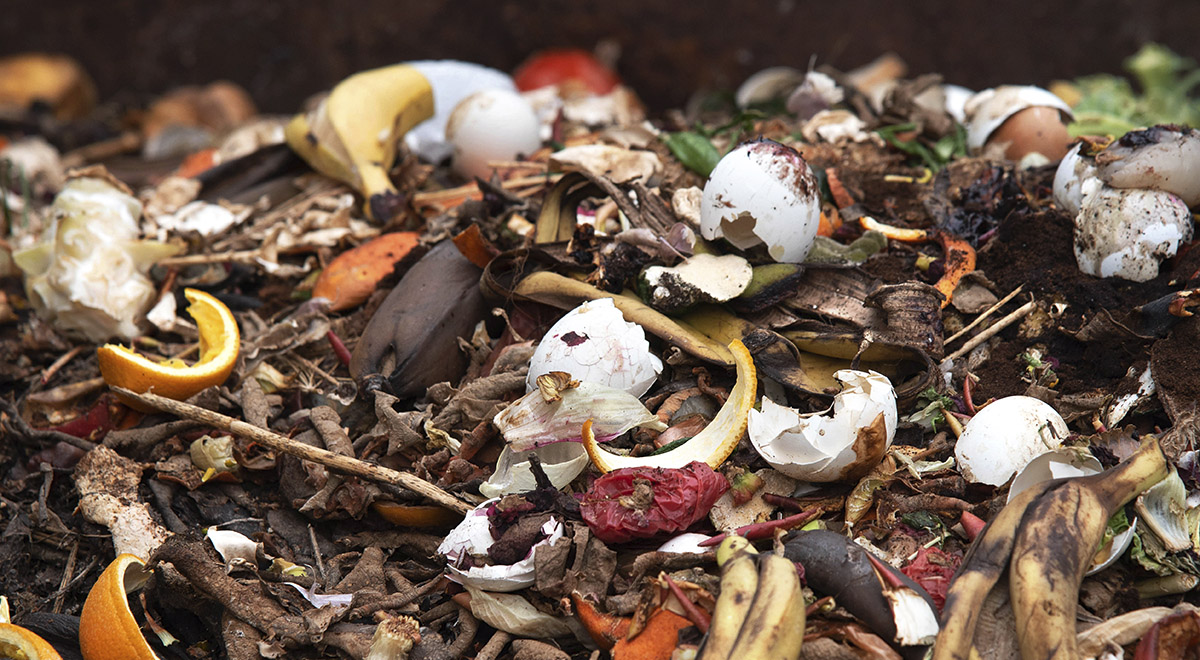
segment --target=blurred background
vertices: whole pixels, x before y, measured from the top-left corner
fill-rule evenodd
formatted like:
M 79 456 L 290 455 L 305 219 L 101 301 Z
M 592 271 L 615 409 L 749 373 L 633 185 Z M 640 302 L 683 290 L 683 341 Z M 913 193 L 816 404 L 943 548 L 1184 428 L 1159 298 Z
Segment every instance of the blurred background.
M 1098 72 L 1121 73 L 1121 62 L 1147 40 L 1161 42 L 1183 56 L 1200 59 L 1200 2 L 1189 0 L 1087 0 L 1067 3 L 981 0 L 899 2 L 775 0 L 731 2 L 727 0 L 498 1 L 494 0 L 277 0 L 111 0 L 104 2 L 46 0 L 10 3 L 0 15 L 0 55 L 29 51 L 60 52 L 76 57 L 97 83 L 101 100 L 122 93 L 158 94 L 180 85 L 229 79 L 245 87 L 263 112 L 292 112 L 308 96 L 359 70 L 411 59 L 450 58 L 472 61 L 510 71 L 532 51 L 555 46 L 598 47 L 617 56 L 616 69 L 654 112 L 683 105 L 696 90 L 732 89 L 752 72 L 780 63 L 806 69 L 811 59 L 847 71 L 891 50 L 907 62 L 909 75 L 938 71 L 950 82 L 977 89 L 1004 83 L 1042 83 Z

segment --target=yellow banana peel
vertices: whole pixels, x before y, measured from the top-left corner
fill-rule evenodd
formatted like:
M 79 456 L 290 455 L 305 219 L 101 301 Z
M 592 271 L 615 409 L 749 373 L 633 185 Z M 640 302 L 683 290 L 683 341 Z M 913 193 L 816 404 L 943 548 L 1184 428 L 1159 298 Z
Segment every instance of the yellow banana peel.
M 385 221 L 394 215 L 400 202 L 400 195 L 389 178 L 388 171 L 394 162 L 399 141 L 411 128 L 433 115 L 434 103 L 432 85 L 417 69 L 409 65 L 399 64 L 358 73 L 342 81 L 310 112 L 297 114 L 286 127 L 285 134 L 289 146 L 318 172 L 351 185 L 365 197 L 364 210 L 374 220 Z

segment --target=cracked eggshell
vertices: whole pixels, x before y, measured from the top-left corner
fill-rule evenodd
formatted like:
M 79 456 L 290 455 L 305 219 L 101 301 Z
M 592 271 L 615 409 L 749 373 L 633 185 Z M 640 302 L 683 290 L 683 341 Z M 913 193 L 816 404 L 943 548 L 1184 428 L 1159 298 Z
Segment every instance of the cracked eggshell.
M 703 190 L 701 209 L 701 234 L 708 240 L 722 237 L 741 250 L 765 243 L 769 255 L 777 262 L 802 263 L 812 248 L 819 224 L 820 212 L 819 184 L 809 165 L 795 149 L 773 141 L 763 139 L 745 143 L 725 155 L 713 170 Z
M 1106 184 L 1115 188 L 1147 188 L 1172 193 L 1178 196 L 1189 206 L 1200 204 L 1200 130 L 1161 125 L 1127 133 L 1095 156 L 1098 175 Z
M 467 514 L 463 521 L 449 532 L 438 548 L 438 553 L 447 559 L 447 577 L 454 582 L 493 592 L 512 592 L 535 584 L 534 552 L 538 546 L 552 543 L 563 536 L 563 524 L 553 517 L 543 525 L 542 531 L 547 537 L 536 543 L 525 558 L 511 565 L 477 565 L 464 569 L 458 567 L 468 563 L 472 556 L 486 559 L 488 550 L 495 542 L 488 517 L 488 509 L 499 499 L 492 499 L 483 503 Z
M 489 179 L 493 170 L 487 163 L 494 161 L 511 161 L 522 155 L 529 155 L 541 147 L 539 118 L 530 103 L 515 92 L 498 89 L 489 89 L 469 95 L 455 106 L 446 124 L 446 139 L 454 149 L 453 166 L 461 175 Z
M 1011 396 L 996 400 L 979 411 L 966 425 L 955 446 L 955 458 L 964 476 L 969 482 L 1000 486 L 1036 457 L 1059 446 L 1068 434 L 1068 428 L 1062 417 L 1049 405 L 1035 398 L 1024 396 Z
M 741 294 L 749 286 L 753 273 L 752 268 L 747 260 L 737 255 L 716 255 L 701 253 L 688 258 L 674 267 L 652 266 L 644 270 L 645 297 L 652 307 L 668 313 L 686 308 L 697 303 L 717 303 L 727 301 Z
M 1181 245 L 1192 239 L 1193 221 L 1186 204 L 1174 194 L 1155 190 L 1117 189 L 1104 185 L 1099 178 L 1090 178 L 1082 183 L 1082 206 L 1075 220 L 1074 251 L 1079 269 L 1086 274 L 1104 278 L 1117 277 L 1143 283 L 1158 276 L 1160 262 L 1175 255 Z
M 641 325 L 626 321 L 611 299 L 604 298 L 586 302 L 569 312 L 553 325 L 537 346 L 531 359 L 527 380 L 527 393 L 537 389 L 536 381 L 539 376 L 555 371 L 567 372 L 578 381 L 595 383 L 626 391 L 638 397 L 647 392 L 662 370 L 662 361 L 652 354 Z
M 1041 454 L 1033 459 L 1017 473 L 1010 487 L 1007 501 L 1011 501 L 1017 494 L 1035 484 L 1054 479 L 1092 475 L 1103 471 L 1103 466 L 1086 448 L 1060 447 Z
M 1096 176 L 1096 169 L 1092 159 L 1081 155 L 1082 143 L 1071 148 L 1059 163 L 1053 183 L 1053 193 L 1055 201 L 1058 205 L 1068 216 L 1073 217 L 1078 215 L 1082 202 L 1082 186 L 1084 181 Z
M 1074 118 L 1069 105 L 1050 91 L 1034 86 L 1001 86 L 978 92 L 964 103 L 968 146 L 975 151 L 990 143 L 1007 143 L 1005 154 L 1007 158 L 1018 161 L 1030 152 L 1038 152 L 1055 161 L 1064 155 L 1071 140 L 1065 126 Z
M 856 478 L 863 475 L 880 461 L 894 439 L 898 418 L 895 392 L 889 380 L 879 373 L 841 369 L 833 375 L 844 385 L 831 408 L 823 412 L 803 415 L 794 409 L 779 405 L 764 396 L 761 411 L 750 410 L 748 428 L 751 443 L 768 464 L 789 477 L 810 482 L 829 482 Z

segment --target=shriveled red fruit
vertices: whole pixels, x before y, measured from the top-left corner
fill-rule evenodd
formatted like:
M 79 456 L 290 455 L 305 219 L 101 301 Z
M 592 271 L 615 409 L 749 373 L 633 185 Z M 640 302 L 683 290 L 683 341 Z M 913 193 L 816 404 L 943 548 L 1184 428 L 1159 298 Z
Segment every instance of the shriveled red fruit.
M 903 573 L 916 582 L 928 593 L 940 612 L 944 605 L 949 584 L 963 557 L 949 554 L 937 548 L 921 548 L 914 560 L 901 569 Z
M 681 468 L 624 468 L 613 471 L 597 479 L 580 503 L 582 517 L 595 535 L 605 542 L 617 543 L 683 531 L 706 516 L 718 498 L 729 489 L 728 481 L 705 463 L 694 461 Z
M 595 94 L 608 94 L 620 81 L 616 74 L 587 51 L 579 49 L 550 49 L 533 55 L 517 68 L 513 75 L 515 84 L 520 91 L 528 91 L 552 85 L 577 84 Z

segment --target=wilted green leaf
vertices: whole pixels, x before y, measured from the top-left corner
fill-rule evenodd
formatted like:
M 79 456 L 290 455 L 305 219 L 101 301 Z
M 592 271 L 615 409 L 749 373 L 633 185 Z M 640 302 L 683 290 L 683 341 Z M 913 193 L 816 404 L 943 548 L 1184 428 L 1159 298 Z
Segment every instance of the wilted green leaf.
M 676 132 L 665 137 L 664 141 L 675 157 L 688 168 L 703 176 L 708 177 L 722 156 L 707 138 L 695 132 Z

